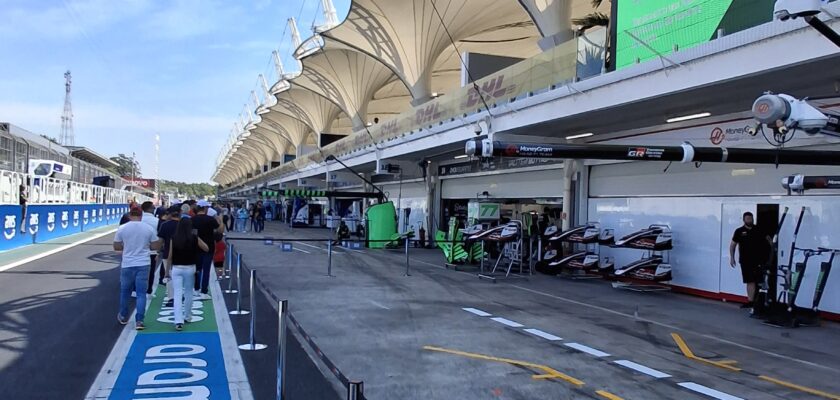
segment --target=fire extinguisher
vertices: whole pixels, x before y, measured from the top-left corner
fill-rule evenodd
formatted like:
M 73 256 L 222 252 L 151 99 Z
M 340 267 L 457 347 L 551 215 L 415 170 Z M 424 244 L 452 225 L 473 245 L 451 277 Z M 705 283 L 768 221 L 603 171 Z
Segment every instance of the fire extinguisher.
M 426 232 L 423 226 L 419 229 L 419 241 L 421 249 L 426 247 Z

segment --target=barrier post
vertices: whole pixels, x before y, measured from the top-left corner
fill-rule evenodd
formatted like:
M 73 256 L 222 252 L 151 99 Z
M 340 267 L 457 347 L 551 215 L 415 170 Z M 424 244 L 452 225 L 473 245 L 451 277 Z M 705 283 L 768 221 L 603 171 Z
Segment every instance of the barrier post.
M 237 289 L 233 289 L 233 277 L 231 274 L 229 281 L 228 289 L 224 291 L 224 293 L 229 294 L 233 294 L 238 292 L 238 290 Z M 237 273 L 238 273 L 240 265 L 241 265 L 241 254 L 237 254 L 236 261 L 237 259 Z M 232 260 L 232 256 L 231 254 L 231 258 Z
M 405 255 L 406 267 L 405 276 L 410 276 L 410 272 L 409 253 L 409 246 L 410 240 L 408 236 L 406 236 L 405 241 Z
M 236 309 L 229 312 L 229 314 L 234 315 L 248 315 L 250 311 L 241 309 L 241 258 L 241 254 L 237 254 L 237 263 L 236 274 L 237 288 L 235 292 L 237 294 L 236 299 Z
M 250 309 L 251 313 L 250 322 L 249 343 L 243 344 L 238 346 L 240 350 L 249 351 L 262 350 L 268 347 L 264 344 L 256 343 L 255 336 L 256 306 L 256 294 L 255 290 L 256 280 L 256 271 L 251 268 L 250 275 L 249 291 L 250 295 Z
M 286 369 L 286 332 L 287 326 L 288 300 L 280 300 L 278 306 L 278 348 L 277 371 L 277 400 L 286 400 L 285 389 L 286 381 L 285 377 Z
M 233 255 L 234 247 L 233 243 L 228 243 L 227 254 L 227 264 L 223 270 L 223 276 L 219 279 L 229 279 L 231 271 L 233 259 Z
M 328 271 L 327 275 L 328 277 L 332 277 L 331 271 L 332 265 L 332 239 L 329 239 L 327 244 L 328 250 Z
M 348 384 L 347 400 L 360 400 L 364 398 L 363 394 L 364 390 L 363 391 L 364 386 L 363 382 L 359 381 L 350 381 Z

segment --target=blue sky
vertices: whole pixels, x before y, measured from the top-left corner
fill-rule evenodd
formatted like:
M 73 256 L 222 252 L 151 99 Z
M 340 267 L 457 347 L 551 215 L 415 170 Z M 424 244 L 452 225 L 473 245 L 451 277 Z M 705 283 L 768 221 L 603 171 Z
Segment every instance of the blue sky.
M 288 17 L 296 17 L 302 36 L 309 36 L 314 18 L 321 22 L 320 0 L 62 0 L 0 0 L 0 100 L 0 121 L 9 122 L 36 133 L 58 137 L 64 98 L 64 70 L 71 69 L 73 77 L 73 100 L 76 143 L 106 155 L 135 152 L 146 177 L 153 177 L 154 133 L 161 134 L 160 178 L 192 182 L 207 182 L 214 169 L 216 158 L 236 119 L 257 83 L 257 74 L 274 70 L 269 58 L 272 50 L 279 49 L 289 70 L 297 67 L 290 57 L 291 40 L 285 22 Z M 350 0 L 334 0 L 340 20 L 346 15 Z

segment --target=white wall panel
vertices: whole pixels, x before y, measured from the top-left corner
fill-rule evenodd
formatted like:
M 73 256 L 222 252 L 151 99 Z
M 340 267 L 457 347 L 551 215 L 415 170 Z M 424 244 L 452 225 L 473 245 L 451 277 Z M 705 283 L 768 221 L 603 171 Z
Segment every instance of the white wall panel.
M 442 179 L 442 199 L 472 199 L 482 192 L 487 191 L 491 198 L 545 198 L 550 197 L 555 198 L 562 197 L 563 191 L 563 169 L 553 169 L 551 170 L 522 172 L 458 178 Z
M 781 184 L 782 177 L 800 173 L 808 175 L 840 175 L 840 167 L 782 165 L 777 168 L 771 165 L 733 164 L 718 164 L 706 163 L 697 168 L 692 164 L 672 163 L 666 173 L 662 171 L 668 166 L 668 162 L 635 162 L 592 166 L 590 172 L 590 197 L 621 196 L 651 196 L 704 195 L 721 196 L 751 194 L 762 195 L 782 195 L 786 193 Z
M 787 205 L 791 209 L 780 233 L 780 263 L 787 263 L 796 218 L 802 205 L 807 207 L 796 246 L 804 248 L 828 247 L 840 249 L 840 196 L 757 196 L 753 197 L 708 197 L 594 198 L 589 201 L 589 220 L 600 221 L 603 227 L 615 229 L 618 237 L 657 222 L 672 226 L 675 247 L 670 254 L 675 285 L 717 293 L 746 295 L 739 270 L 729 268 L 728 248 L 732 233 L 741 223 L 741 214 L 745 211 L 755 212 L 756 203 L 780 204 L 780 210 Z M 820 308 L 831 313 L 840 313 L 840 260 L 836 260 L 835 268 L 826 286 Z M 828 255 L 811 259 L 805 274 L 797 302 L 799 306 L 810 307 L 820 262 L 827 259 Z M 642 251 L 603 248 L 602 255 L 616 257 L 617 266 L 638 259 Z M 795 260 L 803 258 L 799 253 Z

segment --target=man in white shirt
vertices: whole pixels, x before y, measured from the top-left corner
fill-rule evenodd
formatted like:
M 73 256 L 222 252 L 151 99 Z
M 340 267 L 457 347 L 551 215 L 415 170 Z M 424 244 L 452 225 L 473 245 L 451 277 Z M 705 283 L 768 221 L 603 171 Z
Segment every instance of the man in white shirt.
M 141 222 L 150 226 L 156 232 L 158 231 L 159 223 L 159 219 L 154 215 L 155 207 L 151 201 L 147 201 L 142 203 L 141 207 L 143 214 Z M 154 284 L 155 273 L 158 262 L 157 251 L 152 250 L 150 253 L 150 267 L 146 294 L 151 295 Z M 166 274 L 163 266 L 161 263 L 159 275 L 159 284 L 163 284 L 162 280 Z
M 133 208 L 129 213 L 129 222 L 119 227 L 114 239 L 113 247 L 115 251 L 122 252 L 121 260 L 120 291 L 120 307 L 117 317 L 119 324 L 127 324 L 128 312 L 128 305 L 133 287 L 138 294 L 136 302 L 136 330 L 144 330 L 144 320 L 147 296 L 142 295 L 146 290 L 149 267 L 150 251 L 160 249 L 161 243 L 157 236 L 156 230 L 151 228 L 148 224 L 142 222 L 143 212 L 140 208 Z

